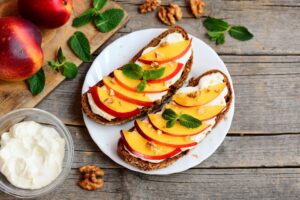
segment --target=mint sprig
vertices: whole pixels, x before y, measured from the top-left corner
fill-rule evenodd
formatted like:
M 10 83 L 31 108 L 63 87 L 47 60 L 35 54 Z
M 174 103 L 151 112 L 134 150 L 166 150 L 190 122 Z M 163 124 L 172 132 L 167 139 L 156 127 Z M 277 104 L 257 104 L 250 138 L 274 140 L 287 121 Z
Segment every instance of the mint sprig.
M 61 72 L 66 78 L 71 79 L 75 78 L 78 72 L 78 70 L 77 66 L 73 63 L 69 61 L 67 61 L 63 53 L 61 48 L 59 48 L 56 56 L 56 60 L 52 60 L 48 61 L 48 65 L 54 70 L 58 72 Z
M 154 80 L 159 78 L 163 76 L 165 69 L 165 67 L 153 70 L 145 70 L 137 64 L 127 64 L 123 66 L 122 69 L 123 74 L 129 78 L 137 80 L 141 80 L 141 82 L 137 85 L 137 89 L 138 93 L 140 93 L 146 88 L 147 84 L 147 80 Z
M 87 38 L 84 33 L 80 32 L 81 31 L 77 31 L 69 38 L 68 43 L 74 54 L 78 57 L 83 61 L 85 62 L 89 62 L 91 59 L 91 50 L 89 42 Z
M 44 89 L 45 85 L 45 74 L 43 68 L 41 68 L 36 74 L 26 80 L 27 85 L 28 85 L 30 91 L 34 96 L 40 93 Z
M 196 128 L 200 126 L 202 124 L 201 121 L 196 118 L 193 117 L 193 116 L 186 114 L 178 114 L 171 109 L 166 109 L 162 114 L 163 118 L 166 120 L 167 120 L 166 126 L 167 128 L 171 128 L 175 125 L 176 121 L 180 121 L 178 122 L 183 126 L 187 127 L 188 128 Z
M 99 11 L 107 4 L 108 0 L 94 0 L 93 3 L 93 8 L 90 8 L 84 12 L 78 17 L 76 17 L 73 21 L 72 26 L 77 27 L 79 27 L 88 24 L 88 23 L 93 22 L 99 31 L 104 33 L 109 32 L 118 26 L 121 22 L 125 15 L 123 10 L 122 9 L 118 9 L 112 8 L 114 9 L 109 9 L 103 12 Z
M 207 32 L 208 37 L 218 45 L 220 44 L 224 44 L 225 42 L 225 33 L 228 32 L 230 36 L 240 41 L 245 41 L 249 40 L 253 38 L 253 35 L 246 27 L 242 26 L 237 26 L 231 25 L 227 22 L 221 19 L 219 19 L 215 18 L 209 17 L 205 19 L 203 23 L 204 27 L 208 30 L 208 34 Z

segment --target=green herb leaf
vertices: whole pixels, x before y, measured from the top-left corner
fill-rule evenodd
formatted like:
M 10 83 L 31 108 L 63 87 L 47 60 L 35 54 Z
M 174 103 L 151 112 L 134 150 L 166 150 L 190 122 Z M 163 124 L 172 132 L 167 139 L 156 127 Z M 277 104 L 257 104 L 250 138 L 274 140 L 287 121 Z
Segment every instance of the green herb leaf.
M 95 10 L 92 8 L 90 8 L 84 12 L 81 16 L 77 17 L 73 20 L 72 25 L 74 27 L 79 27 L 87 24 L 92 21 L 95 14 Z
M 142 80 L 137 86 L 137 92 L 140 93 L 145 89 L 147 84 L 146 80 Z
M 63 63 L 66 59 L 62 51 L 61 46 L 58 50 L 57 55 L 57 59 L 59 63 Z
M 95 25 L 99 31 L 104 33 L 109 32 L 118 26 L 124 17 L 124 11 L 120 9 L 110 9 L 108 10 L 107 10 L 100 15 L 96 16 L 94 20 Z
M 152 70 L 145 70 L 143 75 L 143 79 L 148 80 L 154 80 L 159 78 L 162 77 L 165 71 L 165 67 L 163 67 L 158 69 Z
M 204 26 L 207 30 L 215 32 L 218 31 L 226 31 L 230 26 L 227 22 L 221 19 L 211 18 L 213 17 L 209 17 L 205 19 L 203 23 Z
M 226 43 L 225 42 L 225 37 L 223 32 L 210 32 L 210 31 L 207 33 L 211 40 L 216 42 L 217 45 L 222 44 Z
M 200 126 L 201 125 L 201 121 L 191 116 L 186 114 L 182 114 L 179 118 L 179 120 L 180 124 L 188 128 L 196 128 Z
M 171 120 L 167 121 L 166 127 L 168 128 L 172 128 L 175 124 L 177 120 L 176 118 L 175 120 Z
M 72 35 L 68 41 L 68 43 L 70 47 L 76 56 L 78 56 L 81 60 L 85 62 L 89 62 L 91 58 L 91 52 L 89 42 L 83 32 L 77 31 Z
M 75 78 L 78 72 L 78 68 L 77 67 L 74 63 L 70 62 L 69 63 L 68 61 L 64 63 L 62 72 L 64 76 L 68 78 L 68 79 L 72 79 Z
M 36 74 L 26 80 L 26 81 L 28 85 L 29 89 L 34 96 L 38 94 L 44 89 L 45 83 L 45 76 L 43 68 L 41 68 Z
M 94 0 L 93 3 L 93 7 L 98 10 L 102 9 L 106 4 L 107 2 L 107 0 Z
M 140 65 L 134 64 L 127 64 L 122 67 L 122 71 L 124 75 L 132 79 L 138 80 L 142 78 L 143 76 L 144 71 L 143 71 L 142 67 L 138 66 Z
M 49 63 L 48 64 L 53 70 L 58 71 L 59 71 L 60 64 L 54 61 L 55 60 L 51 60 L 47 62 Z
M 171 109 L 165 109 L 163 113 L 162 112 L 162 117 L 166 120 L 173 121 L 171 120 L 175 120 L 176 121 L 178 117 L 178 115 Z
M 232 26 L 230 30 L 229 31 L 230 36 L 236 39 L 241 41 L 245 41 L 249 40 L 253 38 L 253 34 L 249 32 L 249 31 L 246 27 L 240 26 Z

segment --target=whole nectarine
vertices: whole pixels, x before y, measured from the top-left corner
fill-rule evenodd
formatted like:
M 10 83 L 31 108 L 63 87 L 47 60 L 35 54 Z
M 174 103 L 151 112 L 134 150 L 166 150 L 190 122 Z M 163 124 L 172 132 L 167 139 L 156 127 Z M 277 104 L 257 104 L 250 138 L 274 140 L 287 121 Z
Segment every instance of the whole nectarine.
M 48 28 L 56 28 L 61 26 L 65 24 L 69 19 L 71 15 L 72 11 L 72 0 L 18 0 L 18 6 L 20 14 L 25 18 L 29 19 L 31 21 L 37 25 L 40 26 Z
M 43 54 L 41 46 L 42 39 L 42 35 L 39 29 L 35 25 L 28 21 L 18 17 L 2 17 L 0 20 L 0 79 L 3 80 L 15 81 L 27 79 L 36 73 L 41 67 L 43 63 Z

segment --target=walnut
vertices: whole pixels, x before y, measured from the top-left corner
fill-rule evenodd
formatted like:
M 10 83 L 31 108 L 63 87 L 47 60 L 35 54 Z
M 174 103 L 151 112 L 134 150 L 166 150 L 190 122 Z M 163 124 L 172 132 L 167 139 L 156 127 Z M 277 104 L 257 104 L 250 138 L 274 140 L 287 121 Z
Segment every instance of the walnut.
M 172 25 L 173 25 L 179 20 L 182 18 L 182 13 L 181 8 L 176 4 L 172 3 L 167 7 L 161 7 L 158 12 L 158 15 L 161 21 L 166 24 L 171 26 Z
M 197 18 L 202 16 L 204 12 L 205 3 L 201 0 L 189 0 L 190 5 L 191 9 L 192 12 L 195 17 L 197 17 Z
M 140 13 L 144 14 L 155 10 L 156 8 L 160 6 L 161 2 L 161 0 L 146 0 L 143 4 L 139 6 L 139 9 Z
M 113 98 L 108 98 L 104 100 L 104 104 L 109 105 L 107 104 L 112 104 L 113 102 Z
M 79 170 L 82 176 L 80 183 L 79 181 L 79 186 L 87 190 L 95 190 L 102 187 L 104 184 L 104 182 L 102 178 L 104 175 L 104 171 L 100 168 L 96 166 L 91 165 L 87 165 L 80 168 Z
M 169 43 L 166 41 L 165 41 L 161 43 L 160 46 L 161 47 L 166 47 Z
M 199 91 L 198 90 L 193 92 L 192 92 L 188 94 L 186 95 L 191 98 L 195 98 L 199 96 Z
M 151 65 L 152 68 L 158 68 L 159 66 L 158 62 L 152 62 Z

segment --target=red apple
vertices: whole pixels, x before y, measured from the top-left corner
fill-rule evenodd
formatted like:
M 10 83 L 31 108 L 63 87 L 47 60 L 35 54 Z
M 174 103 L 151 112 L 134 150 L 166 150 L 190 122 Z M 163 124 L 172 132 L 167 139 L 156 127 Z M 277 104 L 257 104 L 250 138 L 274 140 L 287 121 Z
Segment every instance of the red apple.
M 72 11 L 72 0 L 18 0 L 18 6 L 20 14 L 25 18 L 29 19 L 31 21 L 37 25 L 40 26 L 48 28 L 56 28 L 61 26 L 65 24 L 69 19 L 71 15 Z
M 90 87 L 89 92 L 90 92 L 95 103 L 98 107 L 107 113 L 113 116 L 120 118 L 128 118 L 136 115 L 140 113 L 140 110 L 136 107 L 135 109 L 128 111 L 122 112 L 122 108 L 127 109 L 128 107 L 127 103 L 126 102 L 122 102 L 123 105 L 121 106 L 120 107 L 118 103 L 117 105 L 119 106 L 114 110 L 105 105 L 104 102 L 101 101 L 101 95 L 105 95 L 103 93 L 105 92 L 101 91 L 102 92 L 101 94 L 97 86 L 93 86 L 95 87 Z M 119 100 L 115 97 L 114 96 L 114 101 L 118 101 Z M 132 105 L 131 107 L 133 107 Z M 117 110 L 119 111 L 116 111 Z
M 23 80 L 28 78 L 35 74 L 41 67 L 43 63 L 43 54 L 41 46 L 42 39 L 42 35 L 39 29 L 34 25 L 30 22 L 21 18 L 17 17 L 4 17 L 0 19 L 0 80 L 16 81 Z

